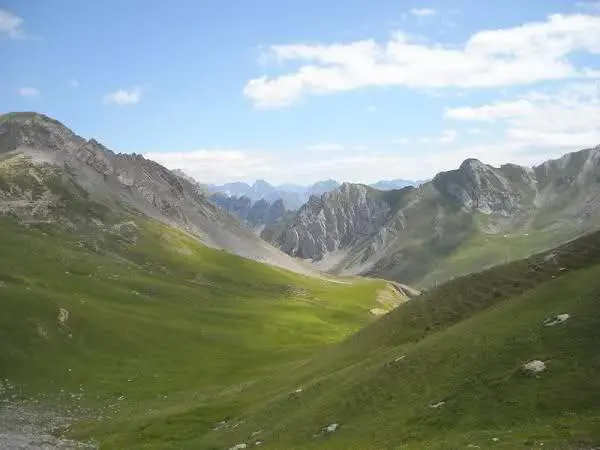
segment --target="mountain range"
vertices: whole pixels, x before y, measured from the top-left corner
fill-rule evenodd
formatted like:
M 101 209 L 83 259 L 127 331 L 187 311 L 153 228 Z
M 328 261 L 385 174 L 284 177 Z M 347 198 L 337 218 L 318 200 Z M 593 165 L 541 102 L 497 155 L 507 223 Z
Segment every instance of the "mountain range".
M 339 274 L 362 274 L 427 285 L 551 247 L 597 227 L 600 210 L 600 147 L 568 154 L 559 159 L 547 161 L 532 168 L 509 164 L 496 168 L 474 159 L 465 160 L 458 169 L 437 174 L 432 180 L 421 185 L 383 192 L 364 185 L 346 183 L 319 198 L 313 197 L 283 226 L 278 226 L 276 231 L 266 229 L 262 235 L 292 256 L 310 261 L 320 269 Z
M 246 197 L 250 199 L 252 203 L 262 200 L 272 203 L 280 199 L 284 202 L 286 209 L 291 210 L 299 209 L 313 195 L 320 196 L 339 187 L 340 183 L 331 179 L 319 181 L 308 186 L 289 184 L 274 186 L 263 180 L 256 180 L 252 185 L 242 182 L 235 182 L 218 185 L 211 184 L 207 186 L 208 193 L 216 193 L 238 198 L 242 197 Z M 394 180 L 382 180 L 369 185 L 377 189 L 384 190 L 397 189 L 408 186 L 416 186 L 422 183 L 422 181 L 415 181 L 396 179 Z

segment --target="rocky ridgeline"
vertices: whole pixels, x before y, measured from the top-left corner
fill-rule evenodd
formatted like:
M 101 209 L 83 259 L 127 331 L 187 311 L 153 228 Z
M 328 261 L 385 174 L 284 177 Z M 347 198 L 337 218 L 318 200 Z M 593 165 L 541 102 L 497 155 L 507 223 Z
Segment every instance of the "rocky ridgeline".
M 302 273 L 313 273 L 305 267 L 263 241 L 226 212 L 209 202 L 198 185 L 155 162 L 135 154 L 116 154 L 93 139 L 87 140 L 77 135 L 59 122 L 41 114 L 31 113 L 11 113 L 0 116 L 0 214 L 29 214 L 28 221 L 41 220 L 72 224 L 80 220 L 89 220 L 89 206 L 93 203 L 101 206 L 115 215 L 128 217 L 132 214 L 155 219 L 195 235 L 207 245 Z M 74 199 L 79 201 L 82 208 L 75 208 Z
M 383 192 L 364 185 L 346 183 L 336 190 L 310 199 L 277 233 L 263 233 L 283 251 L 293 256 L 311 260 L 321 267 L 336 273 L 351 274 L 371 274 L 409 282 L 420 275 L 416 270 L 401 266 L 412 260 L 429 268 L 437 254 L 447 254 L 481 231 L 492 236 L 515 232 L 527 236 L 529 232 L 559 231 L 582 232 L 592 227 L 600 209 L 600 147 L 568 154 L 557 160 L 548 161 L 532 168 L 509 164 L 496 168 L 475 159 L 466 159 L 458 169 L 438 174 L 433 180 L 419 186 Z

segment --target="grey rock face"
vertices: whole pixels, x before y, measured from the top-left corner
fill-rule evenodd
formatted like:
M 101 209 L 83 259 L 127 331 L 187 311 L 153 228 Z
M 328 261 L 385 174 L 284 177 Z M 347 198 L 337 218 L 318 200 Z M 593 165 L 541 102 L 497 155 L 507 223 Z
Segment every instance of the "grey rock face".
M 433 183 L 439 191 L 446 194 L 455 200 L 468 211 L 509 216 L 524 207 L 523 201 L 535 188 L 535 181 L 527 170 L 518 166 L 508 165 L 499 169 L 495 169 L 475 159 L 469 159 L 464 161 L 458 170 L 438 174 L 434 179 Z
M 321 259 L 326 254 L 349 245 L 360 238 L 374 234 L 385 221 L 390 211 L 390 206 L 376 195 L 373 189 L 363 185 L 357 185 L 345 183 L 338 190 L 325 194 L 321 198 L 313 197 L 299 211 L 294 222 L 286 231 L 281 241 L 281 249 L 288 254 L 302 258 Z

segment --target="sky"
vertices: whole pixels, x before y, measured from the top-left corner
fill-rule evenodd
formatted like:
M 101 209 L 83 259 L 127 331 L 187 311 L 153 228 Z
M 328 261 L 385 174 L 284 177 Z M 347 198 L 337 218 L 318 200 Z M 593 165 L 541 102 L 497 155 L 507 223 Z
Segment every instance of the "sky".
M 264 179 L 272 183 L 311 183 L 329 177 L 340 181 L 369 182 L 384 179 L 427 179 L 439 171 L 453 169 L 470 156 L 496 166 L 508 162 L 530 165 L 600 143 L 600 1 L 550 0 L 509 0 L 489 2 L 478 0 L 295 0 L 174 0 L 170 2 L 150 0 L 61 0 L 0 0 L 0 112 L 35 111 L 54 117 L 85 138 L 95 138 L 116 152 L 140 153 L 172 169 L 180 168 L 205 184 Z

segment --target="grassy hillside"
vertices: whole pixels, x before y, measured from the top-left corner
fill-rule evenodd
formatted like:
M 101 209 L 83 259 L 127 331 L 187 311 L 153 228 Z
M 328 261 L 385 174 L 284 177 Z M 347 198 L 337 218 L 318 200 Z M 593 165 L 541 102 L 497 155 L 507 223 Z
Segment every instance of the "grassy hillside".
M 380 306 L 376 297 L 387 283 L 376 281 L 345 283 L 309 278 L 205 247 L 183 233 L 154 222 L 138 219 L 78 232 L 41 223 L 24 226 L 7 217 L 0 219 L 0 379 L 8 381 L 17 397 L 34 397 L 49 406 L 62 406 L 70 410 L 92 410 L 92 417 L 137 414 L 151 410 L 171 411 L 180 407 L 184 401 L 206 405 L 193 429 L 198 433 L 248 402 L 240 398 L 230 402 L 228 395 L 274 371 L 281 370 L 327 344 L 341 340 L 372 319 L 369 309 Z
M 254 384 L 241 386 L 232 399 L 251 399 L 239 414 L 227 416 L 227 422 L 204 434 L 198 431 L 206 402 L 189 402 L 170 412 L 88 431 L 107 434 L 107 448 L 227 448 L 243 443 L 253 446 L 258 440 L 264 448 L 392 449 L 517 448 L 588 449 L 600 445 L 600 388 L 598 347 L 600 340 L 600 234 L 596 233 L 547 253 L 452 281 L 398 308 L 345 341 Z M 543 361 L 548 369 L 534 376 L 523 369 L 525 363 L 537 359 Z M 571 315 L 565 323 L 545 327 L 545 320 L 564 313 Z M 336 430 L 328 433 L 326 427 L 338 423 Z

